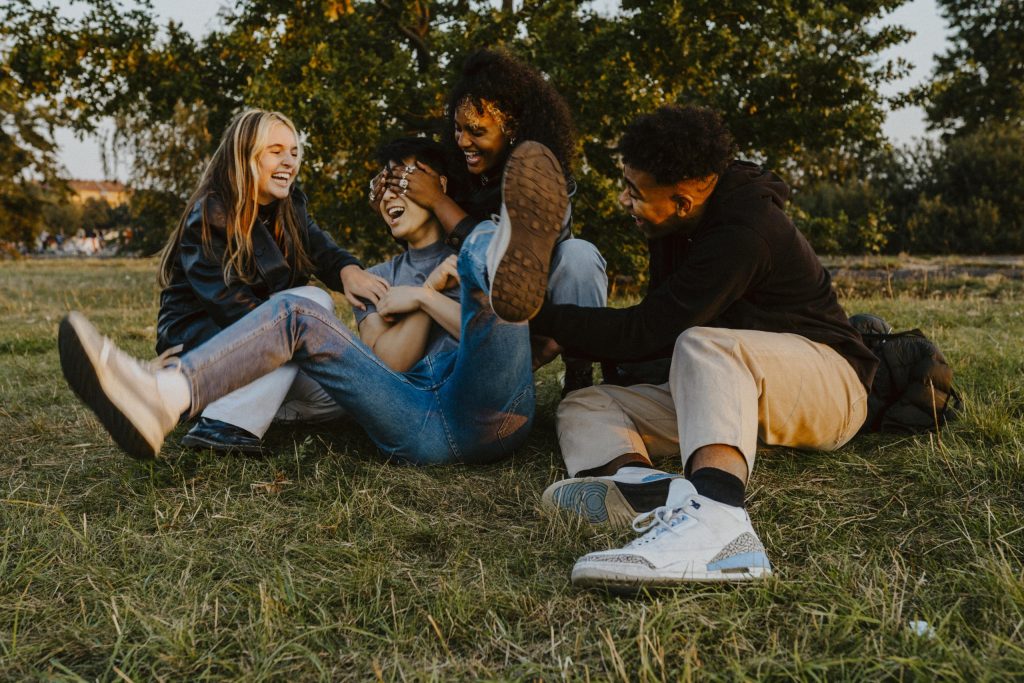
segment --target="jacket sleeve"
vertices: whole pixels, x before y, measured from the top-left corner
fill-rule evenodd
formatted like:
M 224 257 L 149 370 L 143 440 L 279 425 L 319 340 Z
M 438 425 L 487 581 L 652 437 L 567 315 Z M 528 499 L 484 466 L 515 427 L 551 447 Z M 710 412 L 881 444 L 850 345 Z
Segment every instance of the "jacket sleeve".
M 531 323 L 531 333 L 552 337 L 571 355 L 598 360 L 638 361 L 666 356 L 680 333 L 691 327 L 710 324 L 767 273 L 770 263 L 768 246 L 761 237 L 743 228 L 734 229 L 723 227 L 695 241 L 685 263 L 656 289 L 648 293 L 640 303 L 626 308 L 590 308 L 546 303 Z
M 314 264 L 316 277 L 331 289 L 340 292 L 344 291 L 340 275 L 341 269 L 349 265 L 363 266 L 354 255 L 338 246 L 331 236 L 321 229 L 307 212 L 306 214 L 306 231 L 310 257 Z
M 238 320 L 264 302 L 248 285 L 236 280 L 230 284 L 224 283 L 222 261 L 226 248 L 226 235 L 223 226 L 210 225 L 211 241 L 209 253 L 203 248 L 201 233 L 201 212 L 194 211 L 183 233 L 178 255 L 186 279 L 200 303 L 218 326 L 225 327 Z

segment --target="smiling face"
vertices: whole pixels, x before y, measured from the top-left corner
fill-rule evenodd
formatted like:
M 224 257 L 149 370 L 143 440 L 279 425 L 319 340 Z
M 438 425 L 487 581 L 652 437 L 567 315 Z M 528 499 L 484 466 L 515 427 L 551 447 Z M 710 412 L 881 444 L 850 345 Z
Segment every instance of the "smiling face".
M 257 200 L 260 205 L 265 205 L 288 196 L 299 169 L 301 154 L 296 137 L 290 127 L 279 121 L 274 121 L 270 127 L 264 147 L 257 155 L 256 162 L 258 172 L 257 185 Z
M 625 163 L 623 169 L 624 188 L 618 198 L 620 203 L 634 219 L 639 230 L 650 239 L 658 238 L 700 221 L 708 200 L 717 184 L 718 176 L 713 174 L 705 178 L 684 180 L 666 185 L 658 183 L 652 174 Z
M 625 164 L 623 170 L 624 188 L 618 199 L 620 203 L 634 219 L 638 228 L 649 238 L 667 234 L 678 228 L 681 220 L 677 185 L 658 185 L 653 175 L 644 171 Z
M 421 248 L 440 240 L 442 235 L 441 227 L 432 212 L 389 187 L 382 196 L 379 205 L 379 209 L 394 238 L 405 241 L 412 248 Z M 416 157 L 407 157 L 401 164 L 389 161 L 389 169 L 393 170 L 405 166 L 416 166 Z M 446 179 L 441 176 L 442 188 L 446 186 Z
M 466 98 L 456 110 L 454 135 L 457 145 L 464 154 L 469 173 L 479 175 L 492 170 L 502 163 L 510 145 L 509 120 L 491 103 L 484 99 L 482 112 L 478 110 L 470 98 Z

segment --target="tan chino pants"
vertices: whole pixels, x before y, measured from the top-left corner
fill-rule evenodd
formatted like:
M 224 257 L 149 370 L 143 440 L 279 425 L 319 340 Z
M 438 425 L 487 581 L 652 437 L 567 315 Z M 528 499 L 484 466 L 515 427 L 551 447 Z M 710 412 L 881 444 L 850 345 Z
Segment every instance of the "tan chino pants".
M 669 382 L 661 385 L 644 384 L 625 387 L 602 385 L 573 392 L 558 406 L 557 429 L 561 451 L 570 475 L 604 465 L 622 454 L 637 453 L 649 459 L 681 454 L 684 468 L 687 460 L 701 446 L 716 444 L 730 445 L 740 450 L 752 470 L 758 441 L 764 444 L 823 450 L 836 450 L 856 434 L 866 417 L 867 393 L 850 364 L 832 348 L 795 334 L 699 327 L 681 333 L 674 348 Z

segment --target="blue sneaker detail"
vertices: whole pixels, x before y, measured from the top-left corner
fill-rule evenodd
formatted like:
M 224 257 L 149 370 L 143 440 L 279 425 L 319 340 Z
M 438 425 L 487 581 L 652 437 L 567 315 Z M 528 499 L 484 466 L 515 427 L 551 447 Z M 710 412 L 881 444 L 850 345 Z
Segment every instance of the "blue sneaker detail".
M 680 478 L 681 475 L 662 472 L 651 474 L 642 478 L 639 483 L 646 483 L 663 480 L 665 479 Z
M 569 483 L 559 488 L 553 492 L 552 498 L 555 504 L 559 509 L 573 511 L 585 517 L 587 521 L 593 524 L 603 523 L 608 520 L 608 512 L 605 501 L 608 490 L 608 486 L 602 482 L 588 481 L 587 482 Z
M 707 571 L 730 571 L 756 569 L 760 569 L 771 570 L 770 564 L 766 554 L 760 551 L 744 552 L 722 559 L 716 562 L 709 563 L 707 566 Z

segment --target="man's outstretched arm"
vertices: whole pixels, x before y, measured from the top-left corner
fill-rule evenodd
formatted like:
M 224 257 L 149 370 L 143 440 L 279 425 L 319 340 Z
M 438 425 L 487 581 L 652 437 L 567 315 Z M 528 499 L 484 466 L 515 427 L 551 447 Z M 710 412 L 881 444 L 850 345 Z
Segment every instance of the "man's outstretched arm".
M 686 329 L 711 323 L 744 294 L 751 284 L 766 273 L 768 261 L 767 246 L 760 237 L 742 229 L 735 230 L 723 229 L 695 243 L 687 261 L 660 286 L 647 294 L 639 304 L 625 308 L 590 308 L 567 304 L 557 305 L 546 302 L 531 324 L 531 334 L 551 337 L 571 355 L 596 360 L 621 361 L 639 361 L 668 356 L 676 339 Z

